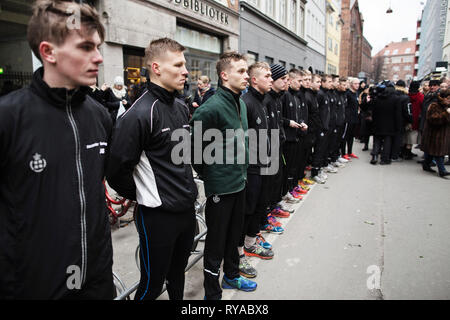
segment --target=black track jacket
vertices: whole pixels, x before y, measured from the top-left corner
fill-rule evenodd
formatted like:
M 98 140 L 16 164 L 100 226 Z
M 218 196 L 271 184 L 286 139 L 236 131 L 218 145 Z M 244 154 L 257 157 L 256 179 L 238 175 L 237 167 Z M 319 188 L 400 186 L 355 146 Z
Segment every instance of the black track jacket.
M 75 292 L 69 288 L 70 277 L 78 272 L 81 288 L 90 287 L 100 278 L 110 275 L 112 284 L 112 249 L 110 227 L 105 201 L 105 191 L 102 183 L 112 121 L 106 109 L 87 94 L 89 88 L 81 88 L 76 91 L 49 87 L 43 80 L 43 68 L 35 71 L 31 86 L 14 92 L 0 99 L 0 292 L 0 299 L 55 299 L 66 298 Z
M 160 208 L 172 212 L 184 212 L 193 208 L 197 193 L 197 189 L 193 179 L 192 166 L 181 159 L 173 162 L 172 151 L 179 141 L 172 141 L 172 133 L 176 130 L 181 133 L 187 134 L 184 138 L 190 151 L 189 122 L 189 110 L 185 103 L 174 94 L 149 81 L 147 90 L 143 94 L 117 121 L 113 134 L 110 151 L 110 158 L 107 169 L 107 179 L 112 188 L 126 198 L 136 200 L 141 205 L 151 208 Z M 185 156 L 180 153 L 175 154 Z

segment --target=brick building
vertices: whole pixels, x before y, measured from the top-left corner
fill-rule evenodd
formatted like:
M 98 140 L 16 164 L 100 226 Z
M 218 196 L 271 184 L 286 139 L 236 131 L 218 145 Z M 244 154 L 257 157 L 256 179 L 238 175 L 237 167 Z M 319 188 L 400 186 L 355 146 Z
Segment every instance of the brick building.
M 408 84 L 413 80 L 415 64 L 416 44 L 415 40 L 408 41 L 405 37 L 401 42 L 392 42 L 384 47 L 384 48 L 373 57 L 373 63 L 374 77 L 376 81 L 389 80 L 396 81 L 402 79 Z
M 359 8 L 358 0 L 342 0 L 341 13 L 341 17 L 344 23 L 342 28 L 341 37 L 340 68 L 340 76 L 350 77 L 348 76 L 363 78 L 369 80 L 371 72 L 371 52 L 372 48 L 368 41 L 363 37 L 363 28 L 364 20 Z

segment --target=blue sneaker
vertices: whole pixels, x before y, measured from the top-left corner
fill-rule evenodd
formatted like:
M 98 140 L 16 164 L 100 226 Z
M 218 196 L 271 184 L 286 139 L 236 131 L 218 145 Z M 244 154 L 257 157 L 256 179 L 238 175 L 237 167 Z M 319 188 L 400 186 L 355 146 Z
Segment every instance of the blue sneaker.
M 267 249 L 272 249 L 272 245 L 264 239 L 264 237 L 260 234 L 262 233 L 258 233 L 257 235 L 256 242 L 258 244 L 264 248 Z
M 268 232 L 268 233 L 281 234 L 285 231 L 284 230 L 282 227 L 275 226 L 269 223 L 270 224 L 266 224 L 261 231 Z
M 247 279 L 241 276 L 237 278 L 231 280 L 229 279 L 224 275 L 222 281 L 222 288 L 225 289 L 236 289 L 247 292 L 255 291 L 257 287 L 257 283 L 253 281 Z

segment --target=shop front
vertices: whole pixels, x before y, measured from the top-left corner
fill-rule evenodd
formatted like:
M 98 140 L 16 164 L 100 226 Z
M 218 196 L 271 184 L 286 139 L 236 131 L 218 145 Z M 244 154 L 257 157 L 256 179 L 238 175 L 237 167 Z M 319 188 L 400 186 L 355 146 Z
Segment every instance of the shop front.
M 201 76 L 206 75 L 211 79 L 213 86 L 217 86 L 217 76 L 215 66 L 220 54 L 225 51 L 238 50 L 239 38 L 239 14 L 237 1 L 223 0 L 146 0 L 135 1 L 129 0 L 118 3 L 105 0 L 99 0 L 97 6 L 106 27 L 106 41 L 102 48 L 104 62 L 98 82 L 110 84 L 117 75 L 123 75 L 127 86 L 138 83 L 143 80 L 140 74 L 140 69 L 145 66 L 145 49 L 152 40 L 162 37 L 169 37 L 176 40 L 186 47 L 185 56 L 189 73 L 189 84 L 191 90 L 196 90 L 197 79 Z

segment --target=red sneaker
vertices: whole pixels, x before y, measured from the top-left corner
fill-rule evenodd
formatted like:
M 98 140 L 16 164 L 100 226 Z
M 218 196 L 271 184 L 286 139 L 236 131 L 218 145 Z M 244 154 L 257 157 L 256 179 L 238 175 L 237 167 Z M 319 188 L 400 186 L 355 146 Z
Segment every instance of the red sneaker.
M 343 155 L 342 157 L 347 160 L 351 161 L 351 159 L 350 155 L 346 154 L 347 155 Z
M 290 194 L 295 198 L 301 200 L 303 199 L 303 196 L 300 194 L 294 191 L 291 191 Z
M 271 213 L 271 214 L 273 217 L 286 218 L 290 217 L 290 213 L 279 208 L 275 208 Z
M 302 195 L 303 194 L 307 194 L 308 192 L 308 191 L 303 189 L 299 186 L 298 186 L 294 188 L 294 191 L 297 193 Z
M 349 154 L 350 157 L 357 159 L 358 159 L 360 158 L 353 153 Z

